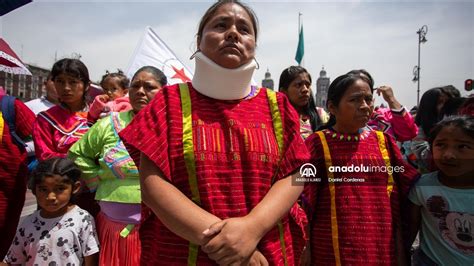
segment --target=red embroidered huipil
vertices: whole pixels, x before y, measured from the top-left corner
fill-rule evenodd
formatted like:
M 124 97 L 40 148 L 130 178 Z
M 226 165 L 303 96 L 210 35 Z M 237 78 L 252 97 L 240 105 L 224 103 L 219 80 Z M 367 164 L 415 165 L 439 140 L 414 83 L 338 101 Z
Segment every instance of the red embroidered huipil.
M 244 216 L 262 200 L 272 185 L 272 177 L 278 180 L 287 176 L 308 160 L 309 155 L 299 134 L 298 117 L 286 97 L 278 93 L 277 100 L 283 126 L 284 149 L 281 164 L 266 90 L 262 89 L 252 98 L 239 101 L 223 101 L 210 98 L 199 93 L 188 83 L 192 108 L 192 127 L 197 183 L 202 208 L 222 219 Z M 169 181 L 188 197 L 192 198 L 183 152 L 183 120 L 179 87 L 175 84 L 158 92 L 153 101 L 136 116 L 128 127 L 119 133 L 137 162 L 138 156 L 136 149 L 143 153 L 155 163 Z M 142 241 L 142 264 L 153 265 L 170 263 L 175 264 L 184 264 L 188 263 L 189 242 L 177 236 L 166 228 L 155 215 L 144 215 L 140 232 Z M 274 227 L 261 241 L 258 248 L 265 256 L 271 265 L 282 265 L 284 261 L 280 244 L 278 227 Z M 293 265 L 294 253 L 287 215 L 282 219 L 288 264 Z M 204 252 L 199 251 L 197 261 L 199 265 L 214 265 Z

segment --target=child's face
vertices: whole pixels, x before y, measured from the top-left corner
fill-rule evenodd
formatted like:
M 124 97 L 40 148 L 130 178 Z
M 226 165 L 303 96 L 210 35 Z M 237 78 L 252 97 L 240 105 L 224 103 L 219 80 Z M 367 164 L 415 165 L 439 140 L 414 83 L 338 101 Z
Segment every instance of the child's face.
M 69 106 L 75 106 L 84 102 L 84 94 L 86 89 L 84 83 L 79 79 L 68 74 L 62 73 L 57 76 L 54 80 L 54 85 L 56 89 L 60 102 L 61 102 Z
M 64 177 L 57 175 L 45 177 L 42 182 L 36 185 L 35 190 L 35 194 L 38 204 L 42 210 L 41 215 L 46 218 L 51 218 L 61 216 L 67 212 L 72 195 L 78 191 L 80 187 L 80 182 L 76 182 L 75 184 L 71 184 L 66 181 Z
M 128 90 L 121 87 L 120 80 L 118 77 L 109 77 L 104 80 L 103 85 L 104 92 L 113 100 L 124 96 L 127 94 Z
M 474 172 L 474 139 L 455 126 L 449 126 L 443 128 L 438 134 L 433 142 L 433 157 L 438 168 L 447 176 L 459 176 Z

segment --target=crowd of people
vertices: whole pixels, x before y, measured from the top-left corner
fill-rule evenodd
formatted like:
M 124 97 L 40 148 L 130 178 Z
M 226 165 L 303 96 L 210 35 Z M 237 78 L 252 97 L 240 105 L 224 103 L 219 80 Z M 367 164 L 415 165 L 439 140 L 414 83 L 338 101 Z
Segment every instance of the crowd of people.
M 0 230 L 4 234 L 0 241 L 0 265 L 361 265 L 474 265 L 474 98 L 463 98 L 454 86 L 444 86 L 431 89 L 424 93 L 415 114 L 400 103 L 390 85 L 376 86 L 372 75 L 364 69 L 355 69 L 337 77 L 329 86 L 326 106 L 317 108 L 313 96 L 311 75 L 303 66 L 290 66 L 282 71 L 277 92 L 252 85 L 252 75 L 257 66 L 255 56 L 258 33 L 258 19 L 250 7 L 236 0 L 222 0 L 212 5 L 201 18 L 196 36 L 195 74 L 191 82 L 169 85 L 163 72 L 152 66 L 142 66 L 130 80 L 121 71 L 105 73 L 100 84 L 105 92 L 89 102 L 86 98 L 90 84 L 89 71 L 81 60 L 65 58 L 56 62 L 45 84 L 46 96 L 25 104 L 18 100 L 12 100 L 10 111 L 6 110 L 8 96 L 1 96 L 2 112 L 0 123 Z M 38 209 L 19 223 L 27 186 L 37 198 Z M 374 107 L 374 93 L 383 97 L 387 107 Z M 13 122 L 6 121 L 11 110 L 15 116 Z M 301 171 L 308 166 L 313 172 Z

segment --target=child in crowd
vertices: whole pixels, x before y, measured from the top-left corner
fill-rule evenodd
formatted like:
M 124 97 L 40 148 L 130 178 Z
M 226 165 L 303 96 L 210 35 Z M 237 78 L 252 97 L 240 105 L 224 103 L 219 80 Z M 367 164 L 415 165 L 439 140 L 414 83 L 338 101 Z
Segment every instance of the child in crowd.
M 41 162 L 33 172 L 29 185 L 33 192 L 41 209 L 26 217 L 19 227 L 4 262 L 10 265 L 20 264 L 25 265 L 97 265 L 99 247 L 93 218 L 88 212 L 73 204 L 72 200 L 75 194 L 79 192 L 81 171 L 71 160 L 63 158 L 52 158 Z
M 442 119 L 441 112 L 446 102 L 450 99 L 460 97 L 460 92 L 453 86 L 450 85 L 446 86 L 433 88 L 425 92 L 421 97 L 416 116 L 415 121 L 419 129 L 418 135 L 411 141 L 411 149 L 416 156 L 417 160 L 418 171 L 423 174 L 430 172 L 435 170 L 432 160 L 428 140 L 430 137 L 430 132 L 434 125 Z
M 91 125 L 87 118 L 88 110 L 88 106 L 86 102 L 86 97 L 89 87 L 90 82 L 88 70 L 84 63 L 77 59 L 70 59 L 66 58 L 58 61 L 54 64 L 51 73 L 60 103 L 45 111 L 38 113 L 34 126 L 33 133 L 33 139 L 35 146 L 35 150 L 36 158 L 40 161 L 55 157 L 66 157 L 68 149 L 88 130 Z
M 315 100 L 313 96 L 311 86 L 312 80 L 310 73 L 304 68 L 300 66 L 290 66 L 282 71 L 280 77 L 278 90 L 286 95 L 292 105 L 299 114 L 300 130 L 301 136 L 305 139 L 314 132 L 321 126 L 327 122 L 330 116 L 320 107 L 316 107 Z
M 431 132 L 430 144 L 434 161 L 439 171 L 426 174 L 419 179 L 409 195 L 409 208 L 411 216 L 408 242 L 410 246 L 419 229 L 421 243 L 419 252 L 414 254 L 414 265 L 474 265 L 474 207 L 472 203 L 474 199 L 474 118 L 470 116 L 454 116 L 446 118 L 437 124 Z
M 106 116 L 111 112 L 118 112 L 131 110 L 132 108 L 129 102 L 128 92 L 129 80 L 120 69 L 117 72 L 111 73 L 107 71 L 105 75 L 103 76 L 100 84 L 106 94 L 96 96 L 96 97 L 91 105 L 89 113 L 89 118 L 93 121 Z

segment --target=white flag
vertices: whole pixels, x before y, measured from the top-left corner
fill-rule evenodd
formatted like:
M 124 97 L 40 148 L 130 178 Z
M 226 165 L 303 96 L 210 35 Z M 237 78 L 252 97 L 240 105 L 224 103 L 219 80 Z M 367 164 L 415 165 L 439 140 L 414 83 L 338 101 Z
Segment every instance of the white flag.
M 190 81 L 192 80 L 193 74 L 177 57 L 174 53 L 156 33 L 148 26 L 147 26 L 143 37 L 135 50 L 127 70 L 127 76 L 131 79 L 137 70 L 144 66 L 154 66 L 161 70 L 167 77 L 169 85 L 179 83 Z

